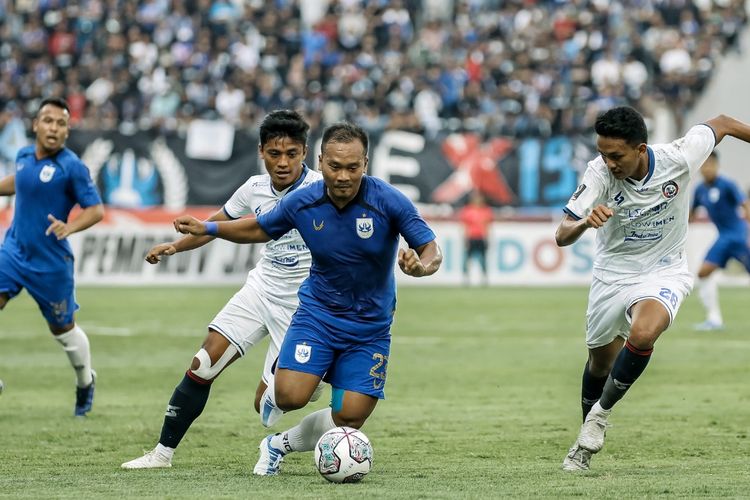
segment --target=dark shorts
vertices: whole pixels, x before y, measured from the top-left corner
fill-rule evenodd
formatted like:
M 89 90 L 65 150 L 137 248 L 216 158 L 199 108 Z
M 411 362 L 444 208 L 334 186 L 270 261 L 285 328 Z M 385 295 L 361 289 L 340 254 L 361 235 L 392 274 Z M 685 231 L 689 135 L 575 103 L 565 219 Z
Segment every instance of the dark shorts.
M 487 244 L 486 240 L 480 239 L 469 239 L 466 243 L 466 253 L 467 257 L 477 256 L 484 257 L 486 253 L 487 249 Z

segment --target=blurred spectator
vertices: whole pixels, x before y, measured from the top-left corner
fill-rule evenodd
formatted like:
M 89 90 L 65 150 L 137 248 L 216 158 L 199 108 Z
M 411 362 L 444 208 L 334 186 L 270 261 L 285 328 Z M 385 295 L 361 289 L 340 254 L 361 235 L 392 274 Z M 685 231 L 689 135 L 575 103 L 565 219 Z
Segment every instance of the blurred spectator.
M 0 103 L 20 99 L 32 106 L 45 96 L 62 93 L 76 104 L 74 121 L 85 127 L 107 129 L 119 120 L 134 126 L 186 130 L 189 119 L 222 117 L 237 126 L 254 128 L 262 115 L 280 106 L 295 106 L 313 125 L 344 117 L 362 124 L 371 132 L 404 126 L 434 135 L 461 130 L 484 130 L 485 134 L 534 135 L 580 132 L 604 106 L 624 102 L 648 111 L 647 99 L 666 100 L 679 116 L 688 110 L 706 85 L 720 56 L 736 44 L 747 19 L 743 0 L 554 1 L 548 0 L 87 0 L 37 3 L 31 0 L 0 2 Z
M 465 235 L 465 252 L 463 266 L 463 271 L 465 284 L 470 285 L 470 270 L 469 265 L 472 260 L 476 260 L 481 268 L 482 284 L 487 286 L 487 267 L 486 254 L 488 245 L 489 227 L 494 218 L 492 209 L 486 203 L 481 193 L 473 191 L 468 202 L 459 212 L 458 216 L 464 227 Z

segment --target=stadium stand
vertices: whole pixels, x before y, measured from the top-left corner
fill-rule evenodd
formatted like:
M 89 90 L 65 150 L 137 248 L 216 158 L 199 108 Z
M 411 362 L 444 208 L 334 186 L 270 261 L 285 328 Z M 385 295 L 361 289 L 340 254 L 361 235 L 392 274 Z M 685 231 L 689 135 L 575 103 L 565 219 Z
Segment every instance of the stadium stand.
M 648 112 L 651 100 L 661 100 L 677 111 L 677 120 L 693 104 L 710 77 L 719 57 L 737 44 L 738 34 L 747 20 L 742 0 L 636 0 L 630 1 L 580 0 L 333 0 L 173 0 L 0 0 L 0 103 L 5 109 L 33 111 L 40 98 L 52 95 L 65 96 L 71 104 L 73 121 L 80 129 L 183 131 L 192 118 L 221 118 L 239 127 L 254 129 L 267 111 L 290 106 L 303 111 L 314 127 L 348 117 L 372 132 L 400 129 L 424 132 L 429 137 L 444 131 L 481 131 L 485 134 L 523 137 L 575 133 L 587 128 L 596 112 L 616 104 L 628 103 Z

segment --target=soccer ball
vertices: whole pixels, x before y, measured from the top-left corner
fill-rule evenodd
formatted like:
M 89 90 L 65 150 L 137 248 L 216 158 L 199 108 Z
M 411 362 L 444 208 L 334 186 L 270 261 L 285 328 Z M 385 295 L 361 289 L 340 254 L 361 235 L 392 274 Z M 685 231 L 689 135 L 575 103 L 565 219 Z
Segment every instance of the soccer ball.
M 373 457 L 373 449 L 367 436 L 359 430 L 348 427 L 336 427 L 323 434 L 317 443 L 314 452 L 315 465 L 319 473 L 327 480 L 334 483 L 351 483 L 360 481 L 371 469 Z

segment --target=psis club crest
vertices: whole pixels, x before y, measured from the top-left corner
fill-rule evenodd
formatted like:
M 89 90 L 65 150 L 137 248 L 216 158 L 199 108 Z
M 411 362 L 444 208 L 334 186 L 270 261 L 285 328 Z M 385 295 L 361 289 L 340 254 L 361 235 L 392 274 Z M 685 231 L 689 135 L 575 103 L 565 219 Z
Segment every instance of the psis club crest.
M 295 350 L 295 359 L 297 362 L 302 364 L 306 363 L 310 360 L 312 347 L 304 343 L 300 344 L 297 344 Z
M 367 239 L 371 237 L 374 231 L 373 218 L 369 217 L 356 218 L 356 230 L 359 237 L 363 239 Z
M 669 199 L 673 198 L 677 195 L 679 191 L 679 187 L 675 181 L 670 180 L 662 185 L 661 189 L 663 194 L 665 198 Z

